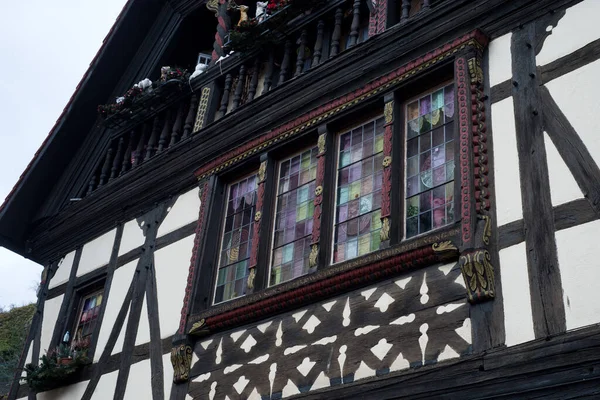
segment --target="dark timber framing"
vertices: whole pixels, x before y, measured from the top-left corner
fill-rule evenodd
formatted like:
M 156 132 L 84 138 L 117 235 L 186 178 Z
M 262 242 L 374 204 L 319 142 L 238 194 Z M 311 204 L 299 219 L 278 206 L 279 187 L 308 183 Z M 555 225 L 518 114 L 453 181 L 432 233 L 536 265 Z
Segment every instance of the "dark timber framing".
M 562 287 L 554 231 L 553 216 L 544 139 L 542 114 L 540 108 L 539 82 L 536 74 L 535 55 L 535 23 L 528 23 L 513 33 L 511 45 L 513 80 L 513 93 L 518 156 L 521 181 L 525 235 L 534 331 L 536 338 L 544 337 L 566 331 L 566 325 L 564 305 L 562 297 Z

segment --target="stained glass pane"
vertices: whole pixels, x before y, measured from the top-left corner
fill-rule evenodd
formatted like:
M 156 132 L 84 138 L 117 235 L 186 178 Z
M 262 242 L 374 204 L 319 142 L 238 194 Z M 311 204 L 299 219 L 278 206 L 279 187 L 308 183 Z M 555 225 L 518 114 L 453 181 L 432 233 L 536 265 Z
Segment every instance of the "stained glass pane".
M 278 191 L 275 238 L 271 263 L 270 286 L 275 285 L 295 278 L 311 272 L 309 265 L 310 243 L 312 232 L 312 220 L 314 212 L 314 197 L 318 148 L 314 147 L 280 163 L 280 182 L 288 180 L 288 174 L 294 171 L 288 171 L 286 165 L 300 159 L 298 171 L 301 177 L 297 187 L 281 188 L 281 183 Z M 341 144 L 347 151 L 344 160 L 340 159 L 340 166 L 350 164 L 354 153 L 357 151 L 352 142 L 352 133 L 348 133 L 344 137 Z M 349 182 L 349 169 L 345 168 L 344 181 Z M 346 200 L 349 194 L 345 193 Z
M 351 259 L 379 249 L 379 231 L 381 227 L 381 198 L 384 122 L 383 118 L 378 118 L 340 136 L 340 144 L 336 206 L 334 250 L 334 262 L 339 262 Z M 353 158 L 351 163 L 343 163 L 345 140 L 349 135 L 352 139 L 352 147 L 361 158 Z M 410 105 L 414 119 L 419 118 L 419 103 L 415 102 Z M 418 142 L 414 141 L 414 153 L 418 154 Z M 413 166 L 417 167 L 417 156 Z
M 454 195 L 453 191 L 454 183 L 454 85 L 450 84 L 443 88 L 422 96 L 417 100 L 406 104 L 406 151 L 407 155 L 406 164 L 406 237 L 409 238 L 449 224 L 454 221 Z
M 228 206 L 221 243 L 221 251 L 214 304 L 244 295 L 246 291 L 246 285 L 250 254 L 252 246 L 252 239 L 251 235 L 253 230 L 257 187 L 257 176 L 256 174 L 228 186 L 227 198 Z M 299 158 L 286 164 L 285 169 L 289 172 L 284 183 L 280 182 L 280 186 L 290 187 L 294 184 L 289 175 L 295 170 L 296 186 L 298 177 L 298 167 L 300 163 Z

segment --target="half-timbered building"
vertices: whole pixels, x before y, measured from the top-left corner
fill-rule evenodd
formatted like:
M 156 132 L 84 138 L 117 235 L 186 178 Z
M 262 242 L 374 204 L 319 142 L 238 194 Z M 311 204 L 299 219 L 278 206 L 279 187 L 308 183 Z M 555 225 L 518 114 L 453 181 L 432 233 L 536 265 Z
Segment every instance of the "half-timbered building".
M 299 0 L 258 2 L 223 0 L 129 0 L 58 121 L 0 209 L 0 244 L 45 266 L 35 315 L 19 366 L 38 365 L 16 373 L 9 399 L 172 399 L 369 399 L 598 398 L 600 394 L 600 269 L 596 241 L 600 224 L 600 142 L 594 117 L 600 108 L 600 3 L 595 0 Z M 72 351 L 85 355 L 86 362 L 74 363 Z M 58 377 L 45 380 L 40 368 Z M 66 354 L 52 355 L 59 344 Z

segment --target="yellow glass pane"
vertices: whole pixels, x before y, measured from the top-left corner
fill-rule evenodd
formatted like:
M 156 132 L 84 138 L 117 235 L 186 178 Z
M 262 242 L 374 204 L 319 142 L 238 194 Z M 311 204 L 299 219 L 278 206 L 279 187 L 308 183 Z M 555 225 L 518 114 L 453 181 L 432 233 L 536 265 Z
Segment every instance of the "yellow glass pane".
M 351 200 L 358 199 L 360 196 L 361 186 L 360 181 L 356 181 L 350 185 L 350 195 L 349 199 Z
M 299 222 L 306 219 L 308 215 L 308 207 L 307 203 L 304 203 L 297 208 L 296 221 L 297 222 Z
M 377 136 L 375 140 L 374 153 L 382 152 L 383 150 L 383 136 Z
M 369 234 L 359 237 L 358 244 L 358 255 L 362 255 L 366 254 L 370 252 L 370 234 Z

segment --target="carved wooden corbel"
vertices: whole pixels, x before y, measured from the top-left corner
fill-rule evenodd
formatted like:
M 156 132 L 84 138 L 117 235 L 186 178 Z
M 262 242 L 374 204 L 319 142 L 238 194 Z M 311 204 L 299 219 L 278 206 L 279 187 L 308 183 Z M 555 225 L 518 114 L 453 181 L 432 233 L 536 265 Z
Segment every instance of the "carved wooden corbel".
M 485 248 L 462 253 L 459 259 L 459 263 L 467 289 L 469 302 L 474 303 L 478 303 L 495 298 L 495 290 L 494 269 L 491 263 L 491 257 L 489 252 Z
M 173 379 L 173 383 L 179 383 L 187 381 L 189 377 L 193 351 L 191 346 L 186 344 L 182 344 L 172 348 L 171 353 L 171 360 L 174 372 Z

